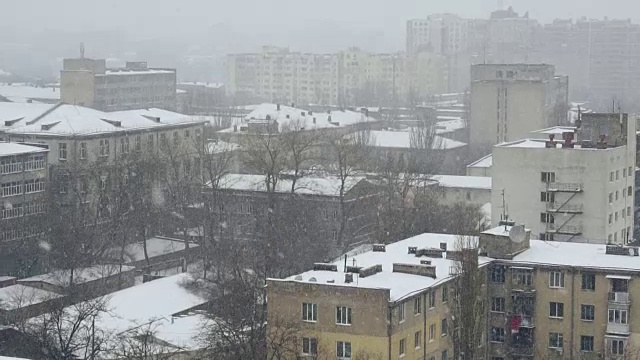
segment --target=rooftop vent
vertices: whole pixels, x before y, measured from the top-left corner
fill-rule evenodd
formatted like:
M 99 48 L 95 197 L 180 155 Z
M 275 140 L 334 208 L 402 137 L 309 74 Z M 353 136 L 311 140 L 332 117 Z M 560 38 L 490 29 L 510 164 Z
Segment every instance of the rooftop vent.
M 555 148 L 556 146 L 556 142 L 554 141 L 555 135 L 553 134 L 549 134 L 549 140 L 545 142 L 545 147 L 548 148 Z
M 55 122 L 47 124 L 42 124 L 41 126 L 41 130 L 49 130 L 59 123 L 59 121 L 57 122 Z
M 315 277 L 311 277 L 309 280 L 309 282 L 317 282 L 317 279 Z
M 416 254 L 417 250 L 417 247 L 408 247 L 408 254 Z
M 635 247 L 622 246 L 616 245 L 607 245 L 606 248 L 606 254 L 613 255 L 639 256 L 640 254 L 639 248 Z
M 286 119 L 290 119 L 290 115 L 288 113 L 286 116 Z
M 266 120 L 271 120 L 271 117 L 268 113 L 266 116 Z
M 306 115 L 306 114 L 303 110 L 301 113 L 302 118 L 303 117 L 307 116 Z
M 424 256 L 434 258 L 442 258 L 443 256 L 444 251 L 440 249 L 426 248 L 422 248 L 424 249 L 418 249 L 415 254 L 417 258 L 418 257 Z
M 25 118 L 23 117 L 18 118 L 13 120 L 8 120 L 4 122 L 5 126 L 5 127 L 9 127 L 16 123 L 17 122 Z
M 436 278 L 436 270 L 435 266 L 425 265 L 410 264 L 406 264 L 394 263 L 393 266 L 393 272 L 424 276 L 434 278 Z
M 318 271 L 332 271 L 337 272 L 337 266 L 336 264 L 322 263 L 314 263 L 313 270 Z
M 121 121 L 113 120 L 102 118 L 101 120 L 110 124 L 116 127 L 121 127 L 122 125 Z
M 280 111 L 281 107 L 280 109 L 280 104 L 278 104 L 276 105 L 277 111 Z
M 353 281 L 353 274 L 351 273 L 346 273 L 345 276 L 345 283 L 352 283 Z
M 374 275 L 380 272 L 382 272 L 382 266 L 381 264 L 377 264 L 360 270 L 359 275 L 362 278 L 366 278 L 366 277 Z
M 445 242 L 440 242 L 440 249 L 446 252 L 447 250 L 447 243 Z
M 564 141 L 562 145 L 563 148 L 574 148 L 574 141 L 573 143 L 574 137 L 574 133 L 572 132 L 563 132 L 562 135 Z
M 431 260 L 420 260 L 420 264 L 423 265 L 430 265 L 432 264 Z
M 335 283 L 335 280 L 333 279 L 331 280 L 327 280 L 327 283 Z
M 383 244 L 373 244 L 373 252 L 386 252 L 386 246 Z
M 141 115 L 144 117 L 148 119 L 157 122 L 155 123 L 160 123 L 161 121 L 160 117 L 147 115 Z
M 607 137 L 605 134 L 601 134 L 600 137 L 596 147 L 599 149 L 606 149 L 607 147 Z
M 354 266 L 347 266 L 345 271 L 348 273 L 360 273 L 362 267 Z
M 295 103 L 292 102 L 291 105 L 292 108 L 295 108 Z
M 298 276 L 295 276 L 294 280 L 298 281 L 302 281 L 303 279 L 301 275 L 296 275 Z

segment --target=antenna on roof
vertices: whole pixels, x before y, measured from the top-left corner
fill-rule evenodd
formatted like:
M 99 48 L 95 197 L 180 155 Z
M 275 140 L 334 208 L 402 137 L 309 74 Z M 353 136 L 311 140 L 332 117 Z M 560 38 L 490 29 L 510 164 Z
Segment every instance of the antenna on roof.
M 505 191 L 503 188 L 501 192 L 502 200 L 502 205 L 503 211 L 501 216 L 501 220 L 503 220 L 505 228 L 505 232 L 507 229 L 507 223 L 508 217 L 506 207 L 505 195 Z
M 83 59 L 84 59 L 85 55 L 85 47 L 83 42 L 81 42 L 80 45 L 80 58 Z

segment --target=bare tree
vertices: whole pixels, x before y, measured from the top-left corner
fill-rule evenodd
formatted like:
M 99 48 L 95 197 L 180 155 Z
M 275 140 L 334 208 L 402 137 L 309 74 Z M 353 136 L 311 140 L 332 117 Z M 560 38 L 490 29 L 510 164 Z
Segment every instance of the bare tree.
M 116 335 L 113 347 L 108 353 L 109 357 L 120 359 L 143 360 L 151 359 L 156 360 L 169 360 L 185 352 L 185 350 L 181 348 L 165 342 L 157 337 L 159 324 L 154 320 L 149 323 L 123 333 Z
M 456 259 L 452 270 L 454 289 L 454 300 L 451 308 L 452 320 L 454 327 L 453 337 L 454 353 L 454 359 L 474 360 L 483 358 L 484 351 L 478 347 L 482 342 L 486 327 L 485 299 L 486 295 L 486 275 L 483 270 L 478 267 L 478 252 L 477 241 L 474 237 L 466 236 L 459 236 L 455 243 Z

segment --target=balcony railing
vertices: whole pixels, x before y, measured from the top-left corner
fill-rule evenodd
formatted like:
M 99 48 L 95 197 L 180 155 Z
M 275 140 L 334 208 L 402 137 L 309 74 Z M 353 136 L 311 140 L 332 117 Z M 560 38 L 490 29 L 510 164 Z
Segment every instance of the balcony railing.
M 619 304 L 623 304 L 626 305 L 630 303 L 629 294 L 628 292 L 609 292 L 608 301 L 611 303 Z
M 547 206 L 547 210 L 548 212 L 571 213 L 582 213 L 583 211 L 583 205 L 581 204 L 565 204 L 557 202 L 555 203 L 548 203 Z
M 548 233 L 566 234 L 573 235 L 578 235 L 582 233 L 582 225 L 574 225 L 564 224 L 566 225 L 558 224 L 548 224 Z
M 629 334 L 629 324 L 615 323 L 607 323 L 607 330 L 606 328 L 607 333 L 624 334 Z
M 580 183 L 563 183 L 556 182 L 552 183 L 549 183 L 547 187 L 548 192 L 549 191 L 564 192 L 581 192 L 583 187 L 584 186 Z

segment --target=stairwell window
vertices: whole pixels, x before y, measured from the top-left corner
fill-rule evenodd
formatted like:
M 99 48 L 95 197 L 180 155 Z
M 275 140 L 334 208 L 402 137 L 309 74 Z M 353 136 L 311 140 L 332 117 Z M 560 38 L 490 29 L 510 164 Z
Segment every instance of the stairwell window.
M 308 356 L 313 356 L 317 355 L 317 339 L 315 338 L 307 338 L 305 336 L 302 340 L 302 354 Z
M 101 139 L 99 142 L 99 153 L 101 157 L 108 157 L 110 152 L 109 145 L 109 140 L 105 139 Z
M 582 274 L 582 290 L 593 291 L 595 291 L 595 283 L 596 281 L 595 274 Z
M 344 306 L 338 306 L 336 309 L 336 324 L 343 325 L 351 325 L 352 321 L 352 310 L 350 307 Z
M 340 360 L 344 360 L 351 359 L 351 343 L 349 342 L 339 341 L 337 342 L 336 353 L 336 357 Z
M 85 160 L 87 157 L 87 146 L 86 142 L 81 142 L 80 144 L 79 155 L 81 160 Z
M 414 345 L 415 349 L 417 349 L 421 347 L 422 341 L 422 335 L 421 331 L 418 331 L 414 333 Z
M 549 287 L 552 288 L 564 288 L 564 274 L 563 272 L 555 271 L 551 271 L 549 274 Z
M 399 344 L 399 356 L 401 357 L 405 356 L 406 352 L 406 339 L 400 339 Z
M 624 355 L 624 351 L 625 345 L 623 340 L 614 339 L 610 341 L 610 348 L 611 354 L 616 355 Z
M 595 317 L 595 306 L 593 305 L 588 305 L 582 304 L 581 307 L 581 320 L 586 321 L 594 321 Z
M 400 323 L 404 322 L 405 320 L 405 302 L 402 302 L 398 307 L 398 318 Z
M 421 314 L 422 302 L 422 298 L 421 296 L 417 296 L 419 297 L 414 298 L 414 315 L 418 315 Z
M 622 324 L 628 324 L 627 319 L 628 321 L 627 314 L 628 316 L 627 310 L 612 309 L 608 309 L 608 319 L 609 323 Z
M 58 144 L 59 156 L 59 160 L 67 160 L 67 143 L 62 143 L 62 142 Z
M 549 332 L 549 348 L 563 348 L 563 335 L 564 334 L 560 333 L 551 332 L 550 334 Z
M 549 313 L 549 317 L 554 318 L 563 318 L 564 316 L 564 304 L 559 302 L 550 302 L 549 305 L 550 308 Z
M 580 350 L 584 352 L 593 352 L 594 350 L 594 337 L 592 336 L 586 336 L 582 335 L 581 337 L 580 344 Z

